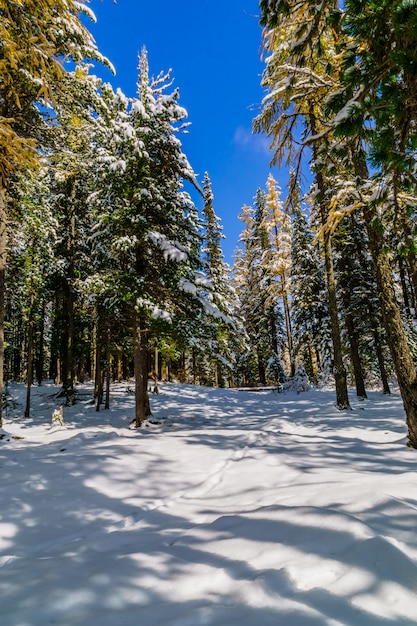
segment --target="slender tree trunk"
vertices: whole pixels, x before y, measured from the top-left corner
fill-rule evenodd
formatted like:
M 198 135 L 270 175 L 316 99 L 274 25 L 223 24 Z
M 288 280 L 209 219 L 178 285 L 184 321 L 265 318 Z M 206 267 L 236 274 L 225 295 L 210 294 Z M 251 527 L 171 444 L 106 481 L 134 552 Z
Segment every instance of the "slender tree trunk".
M 41 385 L 43 380 L 44 366 L 44 344 L 45 322 L 45 305 L 43 302 L 42 304 L 40 321 L 39 334 L 39 341 L 37 353 L 36 366 L 36 378 L 39 385 Z
M 118 352 L 116 358 L 116 379 L 119 384 L 122 380 L 123 378 L 123 363 L 122 356 L 121 352 Z
M 196 385 L 197 383 L 197 370 L 196 353 L 195 348 L 192 348 L 192 360 L 193 380 L 193 384 Z
M 3 401 L 4 373 L 4 333 L 5 311 L 5 276 L 7 245 L 7 202 L 5 189 L 0 189 L 0 429 L 3 425 L 2 415 Z
M 350 408 L 346 379 L 346 373 L 343 362 L 341 338 L 336 293 L 336 286 L 333 263 L 333 259 L 330 233 L 324 228 L 324 255 L 330 322 L 331 326 L 331 333 L 333 349 L 333 371 L 335 380 L 336 394 L 336 405 L 341 411 Z M 324 227 L 327 220 L 327 212 L 324 204 L 325 190 L 326 192 L 324 181 L 321 173 L 316 173 L 316 182 L 320 193 L 319 205 L 321 222 Z
M 31 302 L 28 325 L 27 353 L 27 379 L 26 402 L 24 417 L 29 419 L 30 413 L 30 407 L 31 391 L 33 380 L 33 364 L 34 342 L 34 330 L 33 307 L 33 297 Z
M 262 358 L 259 353 L 257 353 L 258 373 L 259 380 L 261 384 L 265 385 L 266 383 L 266 375 L 265 366 L 263 362 Z
M 58 309 L 58 294 L 55 294 L 55 297 L 53 299 L 51 309 L 51 327 L 51 335 L 49 347 L 50 353 L 50 357 L 49 370 L 48 374 L 49 380 L 53 380 L 57 384 L 59 384 L 59 380 L 57 383 L 58 373 L 59 343 L 58 322 L 57 323 Z
M 171 382 L 171 371 L 172 363 L 171 358 L 172 357 L 168 356 L 166 358 L 166 378 L 167 382 Z
M 106 335 L 106 366 L 105 370 L 106 392 L 105 409 L 110 409 L 110 389 L 111 367 L 110 361 L 111 359 L 111 353 L 110 349 L 111 337 L 111 331 L 108 325 Z
M 159 353 L 158 348 L 159 347 L 155 346 L 154 355 L 154 390 L 153 390 L 155 394 L 159 394 L 158 382 L 159 370 Z
M 217 386 L 220 388 L 224 388 L 224 381 L 222 369 L 220 362 L 216 364 L 216 368 L 217 376 L 216 374 L 217 382 Z
M 143 316 L 135 312 L 134 345 L 134 365 L 135 387 L 135 420 L 136 426 L 138 429 L 150 414 L 151 414 L 147 384 L 148 380 L 147 364 L 148 362 L 147 331 Z
M 102 373 L 102 365 L 101 361 L 102 351 L 102 341 L 101 320 L 99 308 L 96 309 L 96 318 L 94 328 L 94 398 L 96 398 L 96 411 L 100 411 L 100 408 L 103 394 Z
M 375 349 L 376 354 L 379 366 L 381 380 L 383 387 L 383 394 L 389 394 L 391 393 L 387 375 L 385 366 L 385 362 L 382 350 L 380 334 L 376 326 L 375 322 L 372 323 L 373 329 L 373 333 Z
M 333 263 L 333 258 L 330 233 L 325 227 L 327 222 L 328 214 L 325 198 L 327 190 L 323 176 L 321 172 L 316 172 L 315 178 L 319 193 L 319 204 L 320 218 L 324 232 L 324 255 L 329 311 L 333 349 L 333 372 L 335 380 L 336 394 L 336 405 L 341 411 L 350 408 L 346 378 L 346 373 L 343 362 L 342 347 L 336 293 L 336 287 Z M 317 134 L 317 127 L 314 113 L 311 111 L 309 115 L 310 128 L 313 135 Z M 317 146 L 313 145 L 313 153 L 314 161 L 318 161 L 317 156 Z
M 69 285 L 68 294 L 68 334 L 68 345 L 67 354 L 68 364 L 66 384 L 65 383 L 66 391 L 67 403 L 72 405 L 74 394 L 75 364 L 74 359 L 74 299 L 72 289 L 72 285 Z
M 214 387 L 218 388 L 219 386 L 218 372 L 217 365 L 216 363 L 213 363 L 213 367 L 214 383 Z
M 404 304 L 405 311 L 407 316 L 411 317 L 411 312 L 409 296 L 404 265 L 404 259 L 400 256 L 398 256 L 398 265 L 401 285 L 402 289 Z
M 289 355 L 290 365 L 290 376 L 293 377 L 295 373 L 294 351 L 291 321 L 290 313 L 290 309 L 286 290 L 283 290 L 283 304 L 285 320 L 287 339 Z
M 103 376 L 101 368 L 101 360 L 98 354 L 96 365 L 96 381 L 95 385 L 96 401 L 96 411 L 99 412 L 101 406 L 103 394 Z
M 361 361 L 357 335 L 355 331 L 355 326 L 353 318 L 351 314 L 347 313 L 345 318 L 346 327 L 349 341 L 351 357 L 354 373 L 356 389 L 356 394 L 358 398 L 365 399 L 367 398 L 363 373 L 363 370 Z

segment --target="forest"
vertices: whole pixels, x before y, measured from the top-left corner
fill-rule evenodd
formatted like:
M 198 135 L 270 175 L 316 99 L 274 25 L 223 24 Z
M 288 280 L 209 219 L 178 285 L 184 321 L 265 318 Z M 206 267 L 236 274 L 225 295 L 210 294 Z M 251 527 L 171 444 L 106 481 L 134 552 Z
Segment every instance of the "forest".
M 112 64 L 100 54 L 79 13 L 91 14 L 87 3 L 73 0 L 0 0 L 0 382 L 5 406 L 9 380 L 27 383 L 26 416 L 31 414 L 31 388 L 49 379 L 62 386 L 62 403 L 73 404 L 78 381 L 94 380 L 97 411 L 110 406 L 110 382 L 134 378 L 136 427 L 151 414 L 149 383 L 156 392 L 160 379 L 217 387 L 286 385 L 334 383 L 337 408 L 349 411 L 348 387 L 365 400 L 368 389 L 379 388 L 388 395 L 392 378 L 398 383 L 406 415 L 409 445 L 417 449 L 417 330 L 416 326 L 417 266 L 415 233 L 417 116 L 417 0 L 323 0 L 260 0 L 260 29 L 265 67 L 262 80 L 265 95 L 252 130 L 266 135 L 271 145 L 273 167 L 290 166 L 290 177 L 283 191 L 271 173 L 241 210 L 242 229 L 233 267 L 225 262 L 222 250 L 223 235 L 209 173 L 200 182 L 182 149 L 180 138 L 189 123 L 169 74 L 150 76 L 146 48 L 140 53 L 136 98 L 129 98 L 94 76 L 93 63 Z

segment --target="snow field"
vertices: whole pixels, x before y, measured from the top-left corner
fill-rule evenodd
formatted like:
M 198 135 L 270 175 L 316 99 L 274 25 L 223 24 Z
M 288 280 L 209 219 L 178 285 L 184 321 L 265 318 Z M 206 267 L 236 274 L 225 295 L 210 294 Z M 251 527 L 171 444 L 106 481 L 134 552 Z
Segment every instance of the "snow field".
M 0 546 L 0 601 L 2 626 L 82 625 L 123 626 L 273 625 L 292 626 L 410 626 L 417 623 L 417 523 L 416 451 L 407 448 L 404 412 L 398 394 L 388 398 L 374 391 L 367 402 L 352 401 L 353 411 L 337 412 L 332 391 L 317 390 L 301 393 L 246 392 L 164 384 L 159 396 L 152 397 L 153 420 L 138 431 L 127 428 L 133 416 L 134 397 L 127 385 L 114 385 L 110 411 L 95 412 L 89 386 L 78 386 L 78 403 L 64 410 L 64 426 L 51 426 L 51 414 L 57 403 L 55 386 L 33 388 L 33 418 L 20 418 L 25 388 L 16 384 L 10 390 L 20 404 L 6 417 L 0 448 L 1 481 Z

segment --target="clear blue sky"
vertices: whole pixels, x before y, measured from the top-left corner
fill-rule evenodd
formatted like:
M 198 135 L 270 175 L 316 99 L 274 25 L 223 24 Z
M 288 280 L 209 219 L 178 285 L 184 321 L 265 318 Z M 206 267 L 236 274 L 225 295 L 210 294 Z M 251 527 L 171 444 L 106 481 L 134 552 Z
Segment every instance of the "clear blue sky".
M 171 69 L 175 84 L 180 89 L 180 104 L 187 109 L 191 124 L 188 135 L 182 137 L 184 151 L 201 182 L 205 171 L 209 173 L 213 187 L 215 211 L 221 219 L 226 239 L 223 244 L 226 261 L 231 263 L 242 225 L 237 216 L 243 204 L 251 204 L 258 187 L 264 187 L 269 171 L 270 154 L 266 137 L 251 135 L 251 125 L 263 96 L 260 80 L 264 65 L 260 59 L 261 32 L 258 0 L 130 0 L 91 0 L 90 6 L 97 17 L 97 24 L 88 23 L 89 30 L 94 36 L 100 51 L 112 61 L 117 71 L 115 78 L 106 70 L 100 70 L 100 75 L 129 96 L 135 95 L 137 74 L 137 56 L 144 45 L 148 51 L 151 75 Z M 275 168 L 271 171 L 283 188 L 286 183 L 286 175 Z M 201 200 L 195 197 L 196 204 L 201 208 Z

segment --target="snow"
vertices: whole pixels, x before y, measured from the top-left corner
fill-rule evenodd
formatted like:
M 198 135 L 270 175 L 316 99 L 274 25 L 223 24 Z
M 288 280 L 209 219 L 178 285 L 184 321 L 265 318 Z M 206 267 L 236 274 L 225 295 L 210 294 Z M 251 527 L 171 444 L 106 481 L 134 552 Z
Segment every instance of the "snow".
M 166 238 L 163 234 L 156 231 L 149 231 L 147 234 L 147 239 L 149 240 L 161 250 L 163 251 L 165 260 L 172 260 L 180 263 L 188 260 L 188 254 L 184 246 L 183 246 L 177 241 L 173 242 Z
M 128 429 L 134 410 L 133 383 L 113 385 L 110 410 L 95 412 L 89 385 L 78 385 L 76 405 L 64 409 L 64 426 L 51 426 L 51 416 L 60 401 L 53 384 L 33 388 L 33 417 L 23 419 L 24 385 L 13 385 L 1 440 L 0 587 L 2 626 L 92 626 L 138 626 L 259 625 L 266 626 L 410 626 L 417 623 L 417 524 L 416 451 L 406 447 L 405 419 L 399 394 L 387 397 L 373 391 L 367 401 L 352 401 L 353 411 L 339 412 L 334 406 L 334 392 L 323 390 L 279 393 L 213 389 L 162 383 L 160 395 L 152 396 L 153 420 L 138 430 Z

